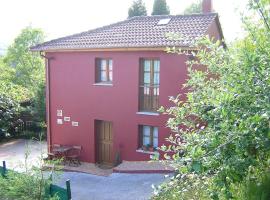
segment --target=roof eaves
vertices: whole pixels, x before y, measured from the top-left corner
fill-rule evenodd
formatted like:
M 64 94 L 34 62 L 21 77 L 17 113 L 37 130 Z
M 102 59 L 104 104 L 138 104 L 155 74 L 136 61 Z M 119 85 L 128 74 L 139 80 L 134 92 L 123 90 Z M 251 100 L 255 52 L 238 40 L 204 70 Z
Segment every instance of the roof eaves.
M 218 13 L 215 19 L 215 21 L 217 25 L 219 33 L 222 39 L 222 41 L 221 41 L 224 48 L 226 49 L 227 47 L 225 40 L 225 39 L 221 25 L 219 18 L 219 17 Z
M 38 49 L 43 46 L 49 44 L 53 42 L 60 41 L 64 39 L 67 39 L 75 37 L 86 33 L 98 31 L 103 29 L 108 28 L 112 26 L 118 25 L 119 24 L 124 23 L 133 19 L 134 18 L 130 18 L 119 22 L 114 23 L 100 27 L 86 31 L 70 35 L 54 39 L 40 44 L 36 45 L 32 47 L 30 47 L 30 51 L 39 51 Z
M 75 52 L 82 51 L 80 52 L 87 51 L 150 51 L 165 51 L 167 47 L 174 47 L 179 48 L 183 50 L 197 50 L 197 48 L 192 46 L 174 46 L 170 45 L 172 46 L 155 46 L 151 47 L 147 46 L 141 47 L 113 47 L 107 48 L 109 47 L 89 48 L 65 48 L 67 49 L 60 48 L 56 48 L 33 50 L 31 51 L 54 52 Z
M 116 25 L 124 23 L 140 18 L 154 18 L 175 17 L 182 17 L 201 16 L 207 16 L 214 15 L 218 16 L 218 14 L 216 13 L 209 13 L 205 14 L 200 14 L 182 15 L 165 15 L 147 16 L 136 16 L 119 22 L 110 24 L 105 26 L 99 27 L 95 29 L 94 29 L 79 33 L 63 37 L 48 41 L 38 45 L 31 47 L 30 48 L 31 51 L 45 51 L 46 49 L 50 49 L 50 45 L 54 46 L 53 44 L 67 39 L 72 38 L 89 33 L 93 33 L 107 29 Z M 59 48 L 65 49 L 72 48 L 70 47 L 61 47 Z M 216 16 L 215 18 L 217 18 Z M 101 46 L 100 48 L 102 48 Z M 52 47 L 51 49 L 53 49 Z

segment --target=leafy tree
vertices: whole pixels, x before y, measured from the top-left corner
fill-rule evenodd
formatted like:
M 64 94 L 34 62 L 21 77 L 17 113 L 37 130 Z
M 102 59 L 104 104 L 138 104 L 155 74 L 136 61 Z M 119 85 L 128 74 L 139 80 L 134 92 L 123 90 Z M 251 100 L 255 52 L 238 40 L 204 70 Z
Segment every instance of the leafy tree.
M 184 10 L 184 14 L 188 14 L 201 13 L 202 11 L 202 1 L 200 0 L 196 1 L 198 2 L 193 3 L 188 7 Z
M 40 57 L 38 53 L 33 53 L 29 51 L 29 47 L 38 43 L 42 42 L 44 39 L 44 35 L 42 31 L 38 29 L 35 29 L 30 27 L 26 27 L 16 39 L 15 37 L 14 43 L 9 47 L 6 55 L 0 58 L 0 97 L 6 101 L 10 101 L 14 104 L 17 109 L 17 117 L 20 116 L 20 113 L 25 113 L 28 109 L 28 113 L 32 115 L 34 121 L 39 121 L 44 122 L 45 120 L 45 73 L 43 61 Z M 16 124 L 12 118 L 8 120 L 0 118 L 0 121 L 5 124 L 4 129 L 14 130 Z M 27 108 L 20 106 L 21 102 L 32 102 L 32 106 Z M 13 122 L 13 126 L 7 128 L 7 124 L 11 125 Z M 10 132 L 11 136 L 14 132 Z M 6 109 L 5 109 L 8 113 L 10 112 Z
M 1 139 L 5 138 L 7 133 L 10 133 L 10 131 L 15 132 L 16 126 L 18 125 L 19 121 L 18 116 L 19 106 L 16 102 L 9 98 L 3 95 L 1 95 L 0 98 L 0 142 L 1 140 Z
M 39 87 L 35 97 L 30 107 L 32 116 L 38 121 L 40 122 L 44 122 L 46 117 L 46 104 L 45 99 L 46 101 L 45 92 L 45 85 L 41 85 L 43 86 Z
M 128 18 L 130 18 L 136 16 L 145 16 L 147 15 L 147 11 L 145 5 L 142 0 L 134 0 L 132 6 L 129 8 L 128 13 Z
M 153 15 L 166 15 L 170 14 L 170 10 L 166 2 L 166 0 L 155 0 L 153 6 L 152 16 Z
M 26 100 L 28 97 L 28 90 L 24 88 L 21 86 L 17 85 L 12 82 L 13 76 L 14 78 L 15 71 L 13 68 L 9 67 L 3 62 L 2 58 L 0 58 L 0 140 L 6 137 L 8 132 L 8 134 L 13 134 L 16 132 L 16 128 L 18 125 L 20 121 L 18 116 L 20 111 L 20 107 L 19 102 Z
M 28 89 L 14 83 L 13 81 L 15 77 L 16 72 L 14 68 L 8 66 L 2 61 L 4 60 L 0 58 L 0 96 L 4 96 L 12 99 L 13 100 L 18 103 L 19 102 L 29 99 L 30 93 Z
M 261 18 L 258 22 L 256 17 L 248 18 L 244 20 L 248 35 L 245 39 L 237 42 L 228 49 L 224 49 L 219 42 L 214 42 L 207 39 L 200 41 L 197 47 L 200 51 L 191 53 L 197 58 L 189 63 L 189 79 L 185 86 L 189 91 L 185 97 L 180 96 L 170 99 L 176 106 L 160 109 L 170 116 L 167 125 L 172 131 L 172 135 L 167 139 L 170 145 L 160 147 L 166 152 L 165 157 L 169 160 L 174 160 L 174 165 L 179 173 L 171 183 L 161 190 L 161 197 L 163 192 L 171 190 L 171 186 L 177 191 L 178 199 L 183 199 L 187 194 L 195 191 L 194 187 L 199 191 L 203 191 L 201 197 L 206 193 L 213 199 L 254 199 L 248 194 L 257 194 L 253 190 L 258 190 L 265 195 L 256 199 L 269 199 L 269 189 L 270 183 L 269 178 L 264 179 L 269 172 L 270 146 L 270 62 L 270 9 L 270 2 L 266 0 L 250 1 L 251 8 L 258 12 Z M 179 53 L 183 51 L 168 48 L 168 52 Z M 240 191 L 244 191 L 241 198 Z
M 37 53 L 33 53 L 29 51 L 30 47 L 44 41 L 44 36 L 43 32 L 39 29 L 35 29 L 30 27 L 26 27 L 16 39 L 15 37 L 14 43 L 8 48 L 7 53 L 4 59 L 6 65 L 15 68 L 15 74 L 13 78 L 12 82 L 25 88 L 29 88 L 29 89 L 33 96 L 39 86 L 44 84 L 45 77 L 44 72 L 44 66 L 43 61 Z

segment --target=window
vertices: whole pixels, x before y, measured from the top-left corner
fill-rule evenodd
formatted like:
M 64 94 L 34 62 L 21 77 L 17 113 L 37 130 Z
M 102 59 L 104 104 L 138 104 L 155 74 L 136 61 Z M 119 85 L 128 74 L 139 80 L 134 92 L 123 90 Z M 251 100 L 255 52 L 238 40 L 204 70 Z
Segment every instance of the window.
M 159 90 L 160 78 L 159 80 L 160 72 L 160 62 L 159 60 L 149 59 L 143 59 L 141 60 L 140 69 L 140 75 L 139 96 L 139 110 L 141 111 L 152 112 L 156 112 L 159 107 Z
M 156 24 L 159 25 L 166 25 L 170 22 L 171 18 L 164 18 L 166 19 L 162 19 Z
M 145 147 L 149 148 L 153 147 L 154 149 L 158 147 L 158 127 L 142 125 L 140 125 L 139 128 L 139 148 Z
M 112 59 L 98 59 L 100 58 L 96 59 L 96 83 L 106 83 L 111 84 L 112 82 L 113 76 L 112 72 L 113 73 Z

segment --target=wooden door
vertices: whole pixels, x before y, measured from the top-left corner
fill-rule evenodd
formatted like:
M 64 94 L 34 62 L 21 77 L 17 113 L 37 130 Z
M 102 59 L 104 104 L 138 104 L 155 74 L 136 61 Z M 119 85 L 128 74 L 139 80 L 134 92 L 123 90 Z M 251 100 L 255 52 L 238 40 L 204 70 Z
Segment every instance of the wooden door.
M 112 122 L 97 120 L 96 123 L 96 136 L 97 142 L 96 146 L 97 156 L 97 161 L 99 164 L 106 165 L 113 165 L 113 159 L 114 161 L 113 154 L 113 139 L 112 126 Z

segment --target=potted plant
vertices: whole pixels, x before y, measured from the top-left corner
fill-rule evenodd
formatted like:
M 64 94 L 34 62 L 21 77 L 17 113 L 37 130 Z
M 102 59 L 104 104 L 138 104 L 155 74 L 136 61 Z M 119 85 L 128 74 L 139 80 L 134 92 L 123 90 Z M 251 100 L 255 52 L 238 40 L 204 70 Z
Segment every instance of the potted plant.
M 150 152 L 154 151 L 154 147 L 152 145 L 148 144 L 147 146 L 149 151 L 152 151 Z
M 147 146 L 143 145 L 142 148 L 143 151 L 147 151 L 148 150 Z

